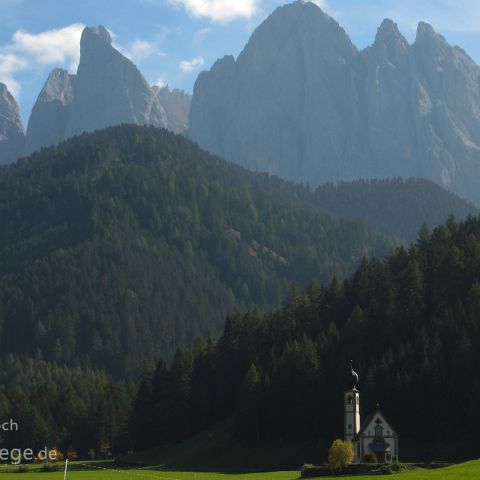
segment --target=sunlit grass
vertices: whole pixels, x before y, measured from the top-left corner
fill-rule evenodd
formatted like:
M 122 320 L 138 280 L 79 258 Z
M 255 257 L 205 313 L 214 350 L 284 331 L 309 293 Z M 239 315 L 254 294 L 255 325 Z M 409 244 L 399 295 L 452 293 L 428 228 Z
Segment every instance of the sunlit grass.
M 295 471 L 266 472 L 258 473 L 231 473 L 197 472 L 165 471 L 152 468 L 136 469 L 117 469 L 112 465 L 104 463 L 94 463 L 88 464 L 73 463 L 67 477 L 68 480 L 88 480 L 92 479 L 107 480 L 143 480 L 264 480 L 294 480 L 299 478 L 299 472 Z M 403 480 L 454 480 L 458 479 L 465 480 L 477 480 L 480 476 L 480 462 L 479 460 L 444 468 L 432 470 L 418 470 L 387 476 L 393 480 L 399 478 Z M 29 472 L 23 473 L 18 473 L 18 466 L 1 466 L 0 471 L 0 479 L 10 480 L 36 480 L 40 479 L 51 480 L 63 480 L 63 471 L 51 472 L 38 472 L 38 466 L 31 466 Z M 344 480 L 379 480 L 379 475 L 372 476 L 340 477 Z M 86 468 L 84 471 L 78 468 Z

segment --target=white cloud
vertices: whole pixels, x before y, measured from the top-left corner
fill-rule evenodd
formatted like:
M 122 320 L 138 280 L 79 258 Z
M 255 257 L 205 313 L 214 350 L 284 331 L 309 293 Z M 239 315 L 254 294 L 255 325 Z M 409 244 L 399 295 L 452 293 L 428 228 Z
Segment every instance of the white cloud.
M 28 64 L 24 59 L 17 56 L 13 54 L 0 54 L 0 82 L 4 83 L 12 94 L 12 95 L 17 96 L 19 95 L 21 88 L 19 82 L 14 79 L 13 75 L 18 71 L 26 68 Z
M 25 60 L 12 54 L 0 54 L 0 75 L 7 75 L 22 69 L 26 67 L 27 63 Z
M 156 46 L 155 42 L 150 42 L 143 40 L 136 40 L 130 45 L 130 49 L 131 55 L 135 58 L 145 58 L 153 54 L 156 50 Z
M 184 72 L 190 72 L 194 70 L 195 69 L 202 67 L 205 63 L 203 57 L 199 56 L 189 61 L 181 61 L 179 65 L 181 70 Z
M 198 17 L 205 17 L 214 22 L 229 22 L 238 18 L 250 18 L 257 13 L 259 6 L 259 0 L 167 0 L 170 4 L 183 7 L 188 12 L 192 15 Z
M 207 34 L 211 32 L 211 28 L 209 27 L 205 27 L 207 28 L 203 28 L 197 31 L 195 35 L 196 38 L 201 39 L 207 35 Z
M 125 56 L 131 60 L 135 62 L 139 62 L 153 55 L 162 56 L 166 56 L 166 54 L 159 49 L 157 42 L 151 42 L 144 40 L 137 39 L 133 42 L 129 43 L 125 48 L 117 44 L 112 45 L 118 50 Z
M 19 30 L 14 33 L 11 43 L 4 48 L 8 51 L 31 57 L 38 63 L 46 65 L 51 64 L 56 64 L 67 65 L 70 71 L 75 71 L 78 65 L 80 54 L 80 40 L 82 32 L 85 26 L 79 23 L 76 23 L 63 28 L 50 30 L 34 34 Z
M 0 81 L 5 83 L 14 96 L 18 96 L 22 87 L 15 77 L 16 73 L 28 67 L 32 68 L 36 65 L 46 65 L 55 64 L 68 67 L 70 71 L 75 71 L 78 65 L 80 53 L 80 38 L 84 25 L 77 23 L 63 28 L 50 30 L 34 34 L 19 30 L 14 33 L 9 43 L 0 47 Z
M 327 4 L 326 0 L 309 0 L 313 3 L 319 6 L 320 8 L 325 9 L 327 8 Z
M 168 84 L 164 78 L 162 77 L 161 77 L 157 79 L 157 81 L 152 85 L 162 88 L 168 85 Z
M 80 40 L 85 24 L 75 23 L 62 28 L 35 33 L 18 30 L 12 36 L 10 42 L 0 47 L 0 82 L 5 83 L 14 96 L 18 96 L 22 87 L 15 78 L 16 73 L 27 68 L 34 68 L 40 66 L 51 66 L 66 68 L 72 73 L 76 72 L 80 57 Z M 158 48 L 158 41 L 153 42 L 137 39 L 124 47 L 114 45 L 120 52 L 132 60 L 137 62 L 154 54 L 164 56 L 166 55 Z M 109 31 L 113 39 L 117 37 L 113 32 Z

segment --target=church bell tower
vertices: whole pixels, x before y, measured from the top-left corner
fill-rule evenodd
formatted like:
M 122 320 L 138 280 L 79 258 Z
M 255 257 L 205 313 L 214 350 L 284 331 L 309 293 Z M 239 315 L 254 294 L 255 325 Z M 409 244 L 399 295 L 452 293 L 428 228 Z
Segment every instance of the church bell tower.
M 357 373 L 353 369 L 353 361 L 351 361 L 351 374 L 353 386 L 350 390 L 345 391 L 344 396 L 344 438 L 348 441 L 352 441 L 360 429 L 360 411 L 359 392 L 357 389 L 359 378 Z

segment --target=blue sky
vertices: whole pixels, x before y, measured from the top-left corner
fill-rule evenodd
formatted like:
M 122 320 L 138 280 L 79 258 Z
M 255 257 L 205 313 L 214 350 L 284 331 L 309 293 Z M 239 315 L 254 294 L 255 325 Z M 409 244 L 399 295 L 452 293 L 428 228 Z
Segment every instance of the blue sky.
M 210 67 L 216 59 L 226 54 L 238 55 L 255 27 L 278 6 L 286 2 L 279 0 L 30 0 L 0 0 L 2 27 L 0 31 L 0 80 L 7 84 L 18 100 L 25 124 L 38 94 L 50 70 L 56 67 L 62 67 L 74 72 L 78 63 L 79 37 L 84 25 L 104 25 L 114 34 L 114 44 L 137 64 L 151 84 L 165 84 L 191 91 L 199 71 Z M 461 46 L 480 64 L 480 0 L 315 0 L 325 11 L 338 20 L 358 47 L 363 48 L 373 41 L 377 28 L 384 18 L 393 18 L 409 41 L 413 41 L 418 21 L 427 21 L 451 43 Z

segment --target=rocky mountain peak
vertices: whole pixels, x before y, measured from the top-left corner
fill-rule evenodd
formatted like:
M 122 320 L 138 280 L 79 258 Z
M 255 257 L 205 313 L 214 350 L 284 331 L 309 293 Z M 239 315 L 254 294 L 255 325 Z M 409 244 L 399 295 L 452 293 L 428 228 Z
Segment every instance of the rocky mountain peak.
M 377 61 L 386 62 L 392 65 L 406 67 L 408 63 L 408 57 L 410 46 L 406 39 L 400 32 L 396 23 L 389 19 L 385 19 L 377 31 L 376 37 L 372 48 L 366 50 L 369 54 L 373 54 Z
M 177 90 L 151 88 L 135 64 L 113 47 L 110 32 L 103 26 L 89 26 L 82 31 L 80 50 L 80 61 L 76 76 L 61 69 L 55 69 L 51 72 L 40 93 L 32 111 L 27 131 L 27 141 L 25 153 L 29 154 L 42 147 L 56 144 L 74 135 L 124 123 L 128 124 L 149 125 L 170 129 L 176 132 L 183 132 L 187 130 L 191 96 Z M 168 109 L 170 117 L 168 120 L 166 110 Z
M 303 64 L 308 68 L 311 63 L 315 64 L 321 61 L 327 64 L 338 65 L 343 64 L 357 53 L 357 50 L 344 30 L 335 20 L 326 14 L 315 3 L 299 0 L 277 8 L 253 33 L 244 49 L 238 58 L 237 63 L 241 64 L 245 61 L 260 69 L 268 69 L 273 59 L 278 64 L 283 62 L 293 68 L 292 62 L 297 64 L 303 60 Z
M 7 87 L 4 83 L 0 83 L 0 121 L 11 121 L 16 124 L 19 128 L 23 129 L 22 124 L 20 118 L 19 108 L 17 103 L 13 96 L 10 92 Z
M 176 133 L 185 133 L 188 129 L 188 117 L 192 98 L 191 95 L 181 90 L 175 89 L 171 90 L 168 86 L 161 87 L 155 86 L 151 88 L 157 99 L 165 110 L 167 117 L 167 128 Z
M 130 123 L 142 125 L 149 124 L 162 127 L 166 127 L 166 114 L 156 95 L 152 90 L 139 70 L 134 64 L 111 45 L 111 39 L 110 35 L 105 27 L 86 27 L 82 33 L 80 61 L 76 79 L 75 94 L 72 109 L 66 132 L 67 137 L 86 131 L 91 131 L 122 123 Z
M 355 49 L 348 36 L 343 29 L 334 19 L 327 15 L 315 3 L 298 0 L 292 3 L 287 4 L 276 9 L 254 32 L 244 50 L 244 54 L 252 48 L 259 48 L 271 41 L 292 41 L 297 37 L 301 40 L 305 41 L 309 40 L 322 42 L 326 49 L 340 43 L 346 45 L 348 49 Z
M 94 42 L 101 42 L 106 44 L 111 45 L 112 41 L 111 36 L 107 29 L 103 26 L 95 26 L 87 27 L 83 30 L 81 40 L 81 46 L 84 46 Z
M 43 147 L 56 144 L 65 139 L 65 130 L 70 117 L 75 93 L 75 76 L 62 69 L 54 69 L 50 74 L 38 97 L 31 114 L 27 130 L 27 137 L 25 149 L 25 154 L 29 154 Z
M 82 67 L 87 67 L 87 69 L 95 68 L 94 65 L 103 63 L 107 58 L 116 57 L 124 57 L 112 46 L 112 42 L 110 34 L 106 28 L 102 26 L 96 26 L 94 27 L 87 27 L 83 30 L 80 42 L 80 61 L 78 73 L 81 73 Z
M 416 35 L 415 43 L 434 42 L 439 43 L 446 44 L 445 38 L 436 32 L 432 26 L 428 23 L 424 22 L 420 22 L 418 25 Z
M 394 44 L 407 44 L 406 40 L 400 32 L 397 24 L 390 19 L 384 19 L 382 23 L 378 29 L 375 40 L 374 45 L 380 45 L 385 44 L 389 45 Z
M 340 25 L 312 3 L 299 0 L 279 8 L 256 29 L 236 61 L 227 57 L 199 76 L 195 85 L 190 116 L 189 133 L 203 148 L 249 168 L 268 172 L 290 180 L 307 182 L 316 185 L 331 181 L 402 176 L 429 178 L 476 202 L 480 202 L 480 70 L 462 50 L 453 47 L 427 23 L 419 23 L 415 44 L 409 45 L 392 19 L 385 19 L 379 28 L 373 46 L 359 52 Z
M 60 69 L 54 69 L 50 74 L 39 96 L 39 100 L 44 101 L 50 101 L 55 99 L 59 101 L 63 104 L 71 103 L 74 94 L 73 87 L 75 76 L 70 74 L 66 70 Z

